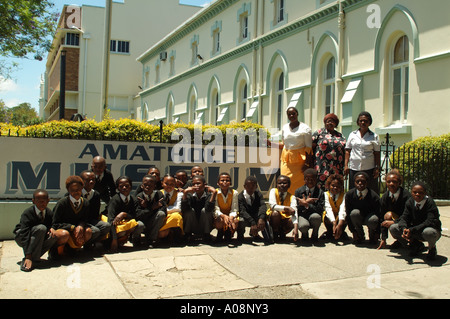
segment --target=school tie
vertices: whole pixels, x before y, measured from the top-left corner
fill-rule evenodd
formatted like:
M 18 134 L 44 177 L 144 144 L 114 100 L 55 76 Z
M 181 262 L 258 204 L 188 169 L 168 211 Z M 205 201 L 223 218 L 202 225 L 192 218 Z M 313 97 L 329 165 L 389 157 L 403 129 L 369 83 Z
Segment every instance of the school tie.
M 254 195 L 252 195 L 250 196 L 251 204 L 252 206 L 253 204 L 255 199 Z
M 420 204 L 416 204 L 416 207 L 417 211 L 420 211 L 420 207 L 421 209 Z
M 391 198 L 392 204 L 395 204 L 396 200 L 394 195 L 392 195 Z
M 361 192 L 359 192 L 358 198 L 359 200 L 363 200 L 364 198 L 363 193 Z
M 170 193 L 166 193 L 165 198 L 166 203 L 169 204 L 171 198 Z
M 74 204 L 75 209 L 78 209 L 79 205 L 79 202 L 77 201 L 75 201 Z
M 41 211 L 39 214 L 39 215 L 41 222 L 44 222 L 44 213 Z
M 128 197 L 126 197 L 124 201 L 125 205 L 128 205 L 129 201 Z

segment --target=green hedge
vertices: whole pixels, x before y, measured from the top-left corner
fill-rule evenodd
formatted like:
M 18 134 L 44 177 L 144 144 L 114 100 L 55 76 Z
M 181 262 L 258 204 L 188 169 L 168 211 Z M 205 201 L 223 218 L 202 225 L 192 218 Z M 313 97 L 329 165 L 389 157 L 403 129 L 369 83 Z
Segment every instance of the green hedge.
M 223 139 L 224 146 L 226 143 L 227 130 L 237 130 L 241 132 L 249 132 L 254 129 L 258 137 L 261 130 L 267 131 L 262 125 L 247 122 L 217 126 L 208 125 L 198 126 L 191 124 L 172 124 L 164 125 L 161 136 L 160 126 L 151 125 L 134 120 L 126 119 L 114 120 L 108 119 L 101 122 L 97 122 L 93 120 L 87 120 L 82 122 L 60 121 L 54 121 L 26 127 L 17 127 L 4 123 L 0 123 L 0 128 L 1 136 L 27 137 L 30 138 L 52 138 L 71 139 L 94 140 L 131 141 L 142 142 L 165 143 L 178 143 L 179 139 L 172 140 L 172 135 L 175 130 L 180 129 L 185 129 L 189 131 L 193 141 L 194 139 L 194 131 L 200 127 L 203 135 L 206 132 L 221 132 Z M 203 144 L 208 144 L 212 141 L 209 138 L 203 141 Z M 248 138 L 246 138 L 246 145 L 248 145 Z M 236 142 L 237 137 L 233 138 Z
M 416 181 L 422 181 L 427 184 L 430 196 L 439 199 L 450 199 L 450 133 L 437 137 L 423 137 L 404 145 L 396 150 L 391 157 L 391 161 L 393 168 L 397 168 L 402 174 L 404 178 L 404 185 L 407 189 L 411 189 L 411 185 Z

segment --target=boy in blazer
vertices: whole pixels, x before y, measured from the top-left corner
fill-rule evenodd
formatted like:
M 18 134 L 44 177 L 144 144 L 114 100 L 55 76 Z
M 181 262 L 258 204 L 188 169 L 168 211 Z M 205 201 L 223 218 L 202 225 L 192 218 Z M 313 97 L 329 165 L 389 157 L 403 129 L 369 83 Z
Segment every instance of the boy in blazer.
M 89 212 L 88 223 L 93 231 L 93 236 L 89 242 L 86 246 L 95 244 L 96 241 L 104 239 L 110 231 L 111 224 L 107 222 L 107 217 L 101 213 L 101 197 L 99 192 L 94 189 L 96 181 L 95 174 L 91 171 L 86 171 L 81 172 L 80 176 L 84 182 L 84 187 L 82 193 L 83 198 L 89 202 Z
M 25 272 L 29 272 L 33 270 L 35 262 L 39 261 L 42 256 L 55 245 L 58 239 L 56 231 L 52 228 L 53 214 L 52 210 L 48 208 L 49 198 L 48 192 L 44 190 L 35 190 L 32 201 L 34 205 L 25 210 L 21 216 L 20 223 L 16 226 L 14 231 L 16 243 L 23 248 L 24 256 L 20 265 L 20 269 Z
M 250 176 L 246 178 L 244 185 L 244 190 L 238 195 L 239 213 L 238 240 L 241 241 L 244 239 L 245 227 L 250 227 L 250 235 L 254 238 L 258 238 L 258 233 L 261 231 L 263 235 L 265 245 L 274 244 L 273 231 L 267 219 L 267 207 L 262 193 L 258 189 L 257 178 Z
M 406 203 L 411 197 L 411 193 L 401 186 L 403 178 L 398 170 L 391 170 L 386 177 L 386 183 L 388 191 L 384 193 L 380 201 L 381 209 L 380 215 L 383 219 L 381 226 L 381 241 L 378 250 L 386 248 L 386 243 L 388 236 L 390 227 L 398 221 L 404 211 Z M 390 246 L 394 249 L 399 247 L 400 243 L 397 241 Z
M 106 160 L 101 156 L 97 156 L 92 160 L 91 168 L 94 173 L 96 178 L 96 182 L 94 188 L 94 189 L 100 193 L 101 200 L 107 204 L 108 204 L 111 199 L 117 192 L 116 185 L 112 174 L 107 168 L 106 164 Z
M 213 228 L 213 224 L 217 191 L 214 187 L 208 186 L 206 185 L 206 181 L 203 175 L 195 175 L 192 180 L 192 186 L 187 187 L 183 192 L 183 197 L 181 203 L 181 207 L 184 223 L 184 230 L 186 238 L 189 242 L 192 238 L 192 234 L 203 236 L 203 241 L 208 242 L 212 241 L 210 233 Z
M 144 235 L 145 233 L 146 240 L 149 247 L 155 247 L 157 240 L 159 231 L 164 224 L 167 213 L 167 206 L 164 200 L 164 197 L 161 191 L 157 190 L 156 187 L 158 181 L 156 177 L 151 175 L 147 175 L 143 178 L 141 187 L 143 191 L 137 195 L 137 197 L 139 204 L 137 209 L 136 220 L 142 222 L 145 226 Z
M 411 193 L 412 197 L 405 203 L 405 209 L 398 222 L 391 227 L 390 231 L 393 237 L 399 241 L 404 247 L 409 247 L 411 256 L 414 256 L 425 250 L 422 240 L 428 242 L 428 252 L 427 259 L 434 260 L 437 255 L 436 243 L 440 239 L 442 230 L 442 224 L 440 220 L 439 210 L 433 199 L 427 196 L 427 192 L 425 184 L 421 182 L 415 182 L 412 187 Z
M 380 232 L 380 197 L 376 192 L 368 188 L 369 175 L 364 172 L 359 172 L 354 175 L 355 187 L 348 192 L 345 197 L 346 219 L 350 230 L 353 234 L 353 239 L 355 244 L 361 244 L 365 239 L 363 225 L 367 225 L 369 229 L 369 238 L 371 244 L 377 244 Z
M 298 241 L 298 231 L 300 230 L 302 236 L 302 240 L 309 241 L 309 236 L 308 232 L 311 227 L 312 228 L 311 241 L 317 243 L 319 231 L 322 221 L 322 217 L 324 209 L 324 194 L 321 188 L 317 186 L 317 178 L 318 174 L 315 169 L 307 169 L 304 173 L 304 177 L 305 185 L 295 191 L 295 196 L 297 199 L 298 204 L 297 209 L 297 220 L 294 224 L 294 240 Z

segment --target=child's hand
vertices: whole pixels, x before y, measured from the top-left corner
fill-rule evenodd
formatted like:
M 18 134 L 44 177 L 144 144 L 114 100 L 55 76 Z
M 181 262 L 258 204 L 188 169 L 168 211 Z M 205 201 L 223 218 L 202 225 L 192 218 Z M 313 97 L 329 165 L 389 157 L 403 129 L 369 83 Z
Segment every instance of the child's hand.
M 139 204 L 142 208 L 147 208 L 147 202 L 146 200 L 139 197 L 138 196 Z
M 265 221 L 263 219 L 259 219 L 257 226 L 258 230 L 259 231 L 263 231 L 265 227 Z
M 155 210 L 160 208 L 163 207 L 164 198 L 162 198 L 158 201 L 153 203 L 152 208 L 152 210 Z
M 284 211 L 287 215 L 291 216 L 295 214 L 295 210 L 291 207 L 290 206 L 286 206 L 284 210 Z

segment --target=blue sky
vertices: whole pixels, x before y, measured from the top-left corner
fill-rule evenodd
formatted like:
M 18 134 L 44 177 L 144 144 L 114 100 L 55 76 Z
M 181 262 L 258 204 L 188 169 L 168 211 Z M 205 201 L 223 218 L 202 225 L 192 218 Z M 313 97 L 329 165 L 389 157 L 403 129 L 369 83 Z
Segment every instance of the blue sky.
M 3 100 L 8 107 L 13 107 L 18 105 L 21 103 L 30 103 L 32 107 L 39 111 L 39 106 L 38 104 L 40 92 L 40 84 L 41 76 L 45 71 L 46 57 L 41 61 L 22 59 L 15 59 L 13 60 L 19 64 L 19 68 L 12 74 L 12 79 L 6 81 L 0 78 L 0 100 Z M 53 0 L 54 6 L 53 10 L 57 12 L 61 12 L 64 5 L 67 4 L 74 4 L 79 5 L 86 4 L 100 6 L 105 6 L 106 0 Z M 185 4 L 202 6 L 212 1 L 205 0 L 180 0 L 180 4 Z

